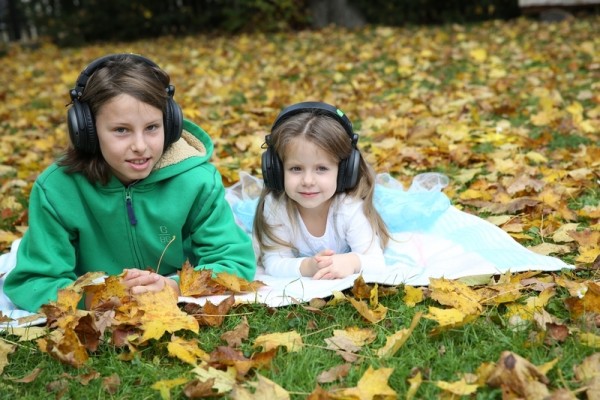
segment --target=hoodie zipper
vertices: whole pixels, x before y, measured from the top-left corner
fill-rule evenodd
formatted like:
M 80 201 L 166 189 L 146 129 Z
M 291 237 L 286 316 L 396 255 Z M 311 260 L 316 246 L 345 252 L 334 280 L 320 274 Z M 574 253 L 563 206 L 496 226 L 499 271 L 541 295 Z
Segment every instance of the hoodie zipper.
M 125 196 L 127 213 L 130 224 L 134 226 L 137 224 L 137 220 L 135 214 L 133 206 L 132 199 L 131 191 L 132 187 L 137 181 L 126 187 L 126 189 Z

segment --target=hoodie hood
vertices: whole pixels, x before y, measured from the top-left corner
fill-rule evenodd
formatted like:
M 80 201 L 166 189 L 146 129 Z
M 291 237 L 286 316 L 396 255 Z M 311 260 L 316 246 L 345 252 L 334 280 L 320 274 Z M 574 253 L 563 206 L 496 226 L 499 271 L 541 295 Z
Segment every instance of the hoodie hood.
M 207 162 L 212 155 L 214 148 L 212 141 L 206 132 L 197 125 L 188 120 L 184 120 L 183 131 L 180 139 L 171 145 L 164 153 L 153 169 L 157 170 L 177 164 L 192 157 L 199 157 L 202 162 Z

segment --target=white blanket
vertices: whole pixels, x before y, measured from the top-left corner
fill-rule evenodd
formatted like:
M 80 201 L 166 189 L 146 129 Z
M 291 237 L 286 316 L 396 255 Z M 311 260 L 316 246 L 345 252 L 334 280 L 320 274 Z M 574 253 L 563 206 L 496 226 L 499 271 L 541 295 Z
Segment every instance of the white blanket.
M 425 229 L 418 231 L 398 232 L 393 235 L 394 239 L 385 251 L 386 261 L 389 267 L 385 272 L 376 274 L 364 274 L 363 279 L 368 283 L 377 283 L 387 285 L 402 285 L 425 286 L 429 284 L 429 279 L 442 277 L 453 279 L 474 276 L 501 274 L 508 271 L 517 272 L 530 270 L 547 271 L 555 271 L 573 267 L 556 258 L 537 254 L 521 245 L 500 228 L 480 218 L 459 210 L 452 205 L 435 217 L 435 221 Z M 238 302 L 262 303 L 273 307 L 277 307 L 329 296 L 335 291 L 351 288 L 358 275 L 353 275 L 337 280 L 314 280 L 310 278 L 278 278 L 266 275 L 260 268 L 255 279 L 267 284 L 256 293 L 235 296 Z M 32 314 L 19 309 L 3 294 L 4 275 L 0 280 L 0 309 L 3 315 L 14 319 Z M 0 275 L 10 273 L 16 262 L 17 239 L 9 252 L 0 256 Z M 216 304 L 228 296 L 214 296 L 200 299 L 181 297 L 180 302 L 191 302 L 203 304 L 207 299 Z M 0 327 L 15 326 L 16 322 L 0 325 Z

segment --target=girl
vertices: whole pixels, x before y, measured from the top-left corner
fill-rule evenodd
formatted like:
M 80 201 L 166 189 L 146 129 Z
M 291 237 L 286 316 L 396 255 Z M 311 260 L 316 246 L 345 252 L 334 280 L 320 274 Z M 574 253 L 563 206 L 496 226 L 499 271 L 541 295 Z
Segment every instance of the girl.
M 331 279 L 340 278 L 366 270 L 375 271 L 385 267 L 383 251 L 390 237 L 386 226 L 373 205 L 375 178 L 373 170 L 363 159 L 357 147 L 358 135 L 353 132 L 352 125 L 344 113 L 329 104 L 317 102 L 303 102 L 284 109 L 277 118 L 266 140 L 267 149 L 262 158 L 264 188 L 259 199 L 253 227 L 259 258 L 267 274 L 275 276 L 311 276 L 315 279 Z
M 186 260 L 201 269 L 208 268 L 216 272 L 226 271 L 252 281 L 255 271 L 255 261 L 250 238 L 235 224 L 231 210 L 224 198 L 224 189 L 218 170 L 208 162 L 214 147 L 207 133 L 195 124 L 183 119 L 181 110 L 173 98 L 174 90 L 168 74 L 147 58 L 129 54 L 115 54 L 95 60 L 81 73 L 71 94 L 72 103 L 67 115 L 71 145 L 65 156 L 45 170 L 36 181 L 31 192 L 29 212 L 29 227 L 18 248 L 15 267 L 5 279 L 4 291 L 18 307 L 34 312 L 43 304 L 56 299 L 58 289 L 65 287 L 88 271 L 102 271 L 110 275 L 120 274 L 127 267 L 123 280 L 133 293 L 162 290 L 167 285 L 179 294 L 177 280 L 164 276 L 175 274 Z

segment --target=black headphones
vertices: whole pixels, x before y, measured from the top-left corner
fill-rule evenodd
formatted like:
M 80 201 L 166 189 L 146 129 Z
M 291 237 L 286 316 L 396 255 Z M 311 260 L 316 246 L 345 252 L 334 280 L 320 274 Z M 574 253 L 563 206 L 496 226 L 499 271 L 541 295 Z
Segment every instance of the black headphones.
M 87 103 L 79 101 L 90 76 L 97 70 L 103 67 L 107 62 L 122 60 L 126 58 L 132 58 L 137 61 L 145 63 L 152 67 L 159 68 L 154 62 L 142 56 L 134 54 L 124 53 L 104 56 L 93 61 L 82 71 L 77 79 L 75 87 L 69 91 L 72 102 L 72 106 L 68 109 L 67 121 L 70 139 L 76 149 L 86 153 L 93 154 L 97 153 L 99 145 L 95 124 L 95 119 Z M 164 149 L 179 139 L 181 135 L 183 127 L 183 116 L 182 111 L 178 104 L 173 100 L 175 89 L 173 85 L 169 85 L 166 90 L 169 97 L 163 117 L 165 140 Z
M 342 111 L 335 107 L 326 103 L 318 102 L 302 102 L 290 106 L 283 109 L 276 119 L 271 129 L 271 133 L 284 121 L 294 115 L 307 112 L 319 115 L 324 115 L 334 119 L 341 124 L 351 140 L 352 148 L 351 155 L 347 158 L 341 160 L 338 167 L 337 186 L 336 191 L 339 193 L 355 187 L 358 181 L 360 166 L 360 153 L 357 148 L 358 134 L 354 133 L 351 122 L 348 118 Z M 284 181 L 283 164 L 273 146 L 271 135 L 267 135 L 265 139 L 267 147 L 266 151 L 262 155 L 262 171 L 264 183 L 267 188 L 280 192 L 284 190 Z

